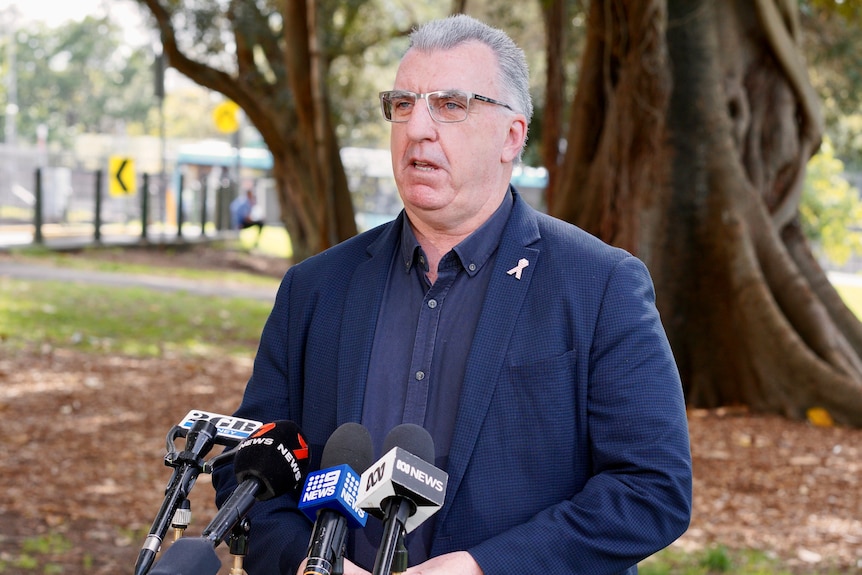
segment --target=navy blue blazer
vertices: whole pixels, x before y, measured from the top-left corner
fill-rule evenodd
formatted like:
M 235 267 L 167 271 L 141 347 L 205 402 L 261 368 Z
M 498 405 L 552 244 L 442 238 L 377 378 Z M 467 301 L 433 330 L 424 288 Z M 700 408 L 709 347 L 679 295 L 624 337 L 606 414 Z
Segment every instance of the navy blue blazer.
M 691 508 L 691 465 L 687 423 L 680 379 L 656 306 L 652 281 L 643 262 L 569 224 L 533 210 L 516 193 L 513 211 L 507 224 L 468 359 L 449 459 L 449 482 L 444 506 L 438 511 L 431 555 L 468 549 L 487 575 L 567 573 L 612 574 L 635 573 L 637 562 L 671 543 L 687 529 Z M 374 330 L 389 267 L 405 217 L 403 213 L 396 220 L 359 235 L 288 269 L 264 329 L 251 378 L 237 415 L 262 421 L 289 419 L 298 423 L 309 441 L 317 467 L 323 446 L 339 424 L 360 420 Z M 311 527 L 289 496 L 254 506 L 247 570 L 251 574 L 293 572 L 305 554 Z M 228 467 L 214 474 L 220 503 L 233 489 L 232 473 Z M 520 278 L 508 273 L 523 259 Z

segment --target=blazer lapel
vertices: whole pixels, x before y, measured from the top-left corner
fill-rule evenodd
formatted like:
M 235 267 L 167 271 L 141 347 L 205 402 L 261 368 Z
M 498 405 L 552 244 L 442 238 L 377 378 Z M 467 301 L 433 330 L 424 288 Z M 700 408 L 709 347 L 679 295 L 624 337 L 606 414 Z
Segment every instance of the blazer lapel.
M 337 407 L 337 419 L 338 425 L 351 421 L 356 422 L 360 421 L 370 358 L 379 309 L 382 303 L 383 287 L 387 279 L 393 251 L 397 243 L 400 226 L 396 223 L 403 218 L 403 214 L 367 248 L 369 258 L 355 268 L 343 309 L 340 340 L 336 358 L 338 362 Z
M 529 287 L 540 254 L 540 250 L 527 247 L 540 238 L 533 210 L 516 194 L 516 202 L 501 243 L 468 360 L 449 458 L 448 472 L 449 476 L 446 500 L 453 501 L 461 484 L 494 392 L 511 335 L 516 328 L 516 320 Z M 435 522 L 437 531 L 444 522 L 450 506 L 445 504 Z

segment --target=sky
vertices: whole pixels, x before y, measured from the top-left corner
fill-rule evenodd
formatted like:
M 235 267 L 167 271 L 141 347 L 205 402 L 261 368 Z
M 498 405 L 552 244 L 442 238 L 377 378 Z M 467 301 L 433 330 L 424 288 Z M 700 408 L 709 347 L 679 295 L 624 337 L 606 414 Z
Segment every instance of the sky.
M 71 20 L 79 21 L 88 15 L 102 15 L 110 12 L 115 22 L 125 27 L 127 39 L 132 45 L 139 45 L 152 40 L 153 33 L 148 31 L 142 20 L 139 5 L 133 0 L 0 0 L 0 11 L 4 21 L 13 5 L 21 21 L 41 21 L 52 27 L 58 26 Z

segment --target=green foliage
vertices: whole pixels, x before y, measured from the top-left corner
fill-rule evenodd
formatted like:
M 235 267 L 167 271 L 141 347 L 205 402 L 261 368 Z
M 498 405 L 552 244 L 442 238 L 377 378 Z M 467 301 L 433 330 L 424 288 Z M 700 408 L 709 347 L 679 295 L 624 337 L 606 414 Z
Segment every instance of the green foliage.
M 831 144 L 826 140 L 819 151 L 808 163 L 803 195 L 799 210 L 804 233 L 826 258 L 838 265 L 845 263 L 852 255 L 862 253 L 862 242 L 858 228 L 862 219 L 862 204 L 858 190 L 851 186 L 842 175 L 844 171 L 843 163 L 835 157 Z
M 856 0 L 800 0 L 799 5 L 802 27 L 802 49 L 807 62 L 812 84 L 820 97 L 827 131 L 836 149 L 836 154 L 855 167 L 862 166 L 862 141 L 859 136 L 859 116 L 862 112 L 862 36 L 858 33 L 862 22 L 862 4 Z M 848 118 L 855 117 L 852 121 L 848 124 Z
M 22 545 L 22 552 L 33 554 L 54 554 L 67 552 L 72 548 L 72 544 L 66 537 L 61 534 L 54 533 L 41 536 L 25 539 Z
M 341 145 L 386 148 L 390 126 L 382 119 L 377 93 L 392 87 L 399 61 L 407 47 L 407 33 L 415 26 L 430 19 L 447 16 L 449 5 L 442 3 L 423 4 L 412 2 L 353 1 L 347 2 L 330 0 L 321 4 L 322 11 L 327 14 L 329 25 L 322 27 L 323 40 L 330 64 L 327 85 L 333 105 L 337 134 Z
M 793 572 L 799 575 L 805 573 L 784 568 L 780 561 L 763 552 L 755 550 L 732 550 L 723 545 L 717 545 L 694 552 L 685 552 L 671 547 L 665 549 L 641 562 L 638 567 L 640 575 L 715 575 L 726 573 L 737 575 L 789 575 Z M 819 569 L 816 573 L 824 573 Z
M 198 139 L 224 139 L 225 135 L 218 131 L 212 115 L 215 108 L 221 101 L 213 98 L 211 93 L 196 86 L 188 86 L 173 90 L 165 95 L 163 106 L 151 108 L 145 120 L 127 123 L 127 132 L 131 135 L 146 135 L 155 136 L 159 135 L 160 117 L 164 113 L 165 134 L 167 138 Z
M 723 573 L 730 572 L 733 568 L 733 561 L 730 556 L 726 547 L 720 545 L 707 550 L 704 556 L 700 561 L 700 565 L 705 568 L 710 572 Z
M 862 24 L 862 5 L 856 0 L 800 0 L 800 9 L 804 12 L 810 13 L 819 12 L 821 17 L 825 14 L 838 16 L 850 25 L 855 25 Z
M 862 109 L 855 113 L 842 114 L 830 125 L 828 131 L 836 149 L 836 153 L 845 160 L 846 164 L 857 171 L 862 170 Z
M 844 302 L 851 311 L 862 321 L 862 286 L 858 285 L 853 285 L 837 282 L 836 281 L 835 287 Z
M 69 552 L 72 548 L 72 542 L 62 534 L 52 533 L 26 538 L 21 542 L 20 548 L 9 553 L 4 553 L 4 559 L 0 561 L 0 574 L 5 573 L 37 572 L 47 575 L 62 573 L 62 567 L 50 561 L 51 557 Z
M 284 258 L 286 260 L 292 257 L 292 247 L 289 236 L 286 232 L 285 228 L 277 226 L 264 226 L 259 238 L 256 228 L 248 228 L 240 231 L 239 238 L 239 246 L 247 251 L 254 250 L 265 255 Z
M 17 83 L 18 114 L 16 128 L 21 141 L 36 142 L 38 125 L 47 126 L 49 141 L 69 144 L 72 135 L 82 132 L 115 132 L 129 122 L 145 122 L 149 108 L 155 106 L 150 57 L 143 49 L 133 49 L 124 43 L 121 28 L 107 17 L 88 16 L 79 21 L 73 21 L 54 28 L 37 22 L 18 29 L 15 38 L 14 58 Z M 2 45 L 3 76 L 7 78 L 11 58 L 9 40 Z M 9 97 L 5 83 L 0 89 L 4 100 Z

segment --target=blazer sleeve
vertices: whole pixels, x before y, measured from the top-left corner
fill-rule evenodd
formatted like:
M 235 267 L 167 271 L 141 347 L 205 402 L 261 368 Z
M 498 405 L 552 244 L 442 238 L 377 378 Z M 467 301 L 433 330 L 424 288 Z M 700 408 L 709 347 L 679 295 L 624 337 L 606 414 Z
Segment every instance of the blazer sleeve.
M 292 275 L 289 271 L 281 285 L 272 311 L 264 327 L 252 374 L 236 416 L 267 422 L 286 419 L 300 421 L 296 413 L 300 399 L 295 390 L 291 388 L 288 365 L 290 361 L 287 351 L 288 337 L 288 304 Z M 248 552 L 244 560 L 244 568 L 249 575 L 264 575 L 282 573 L 293 574 L 305 554 L 311 532 L 311 522 L 298 510 L 294 494 L 288 494 L 263 502 L 256 502 L 249 512 L 250 527 Z M 237 486 L 232 463 L 217 469 L 213 474 L 213 484 L 216 490 L 216 505 L 220 508 Z M 311 451 L 313 456 L 321 451 L 312 444 Z
M 618 574 L 628 572 L 637 562 L 671 543 L 688 528 L 691 510 L 691 463 L 686 414 L 680 378 L 655 303 L 654 289 L 646 267 L 637 258 L 626 256 L 613 267 L 601 298 L 588 348 L 587 437 L 578 439 L 588 442 L 590 474 L 581 488 L 569 499 L 536 512 L 532 518 L 468 549 L 487 575 L 518 573 L 563 573 Z M 536 489 L 535 485 L 520 485 L 523 490 Z

